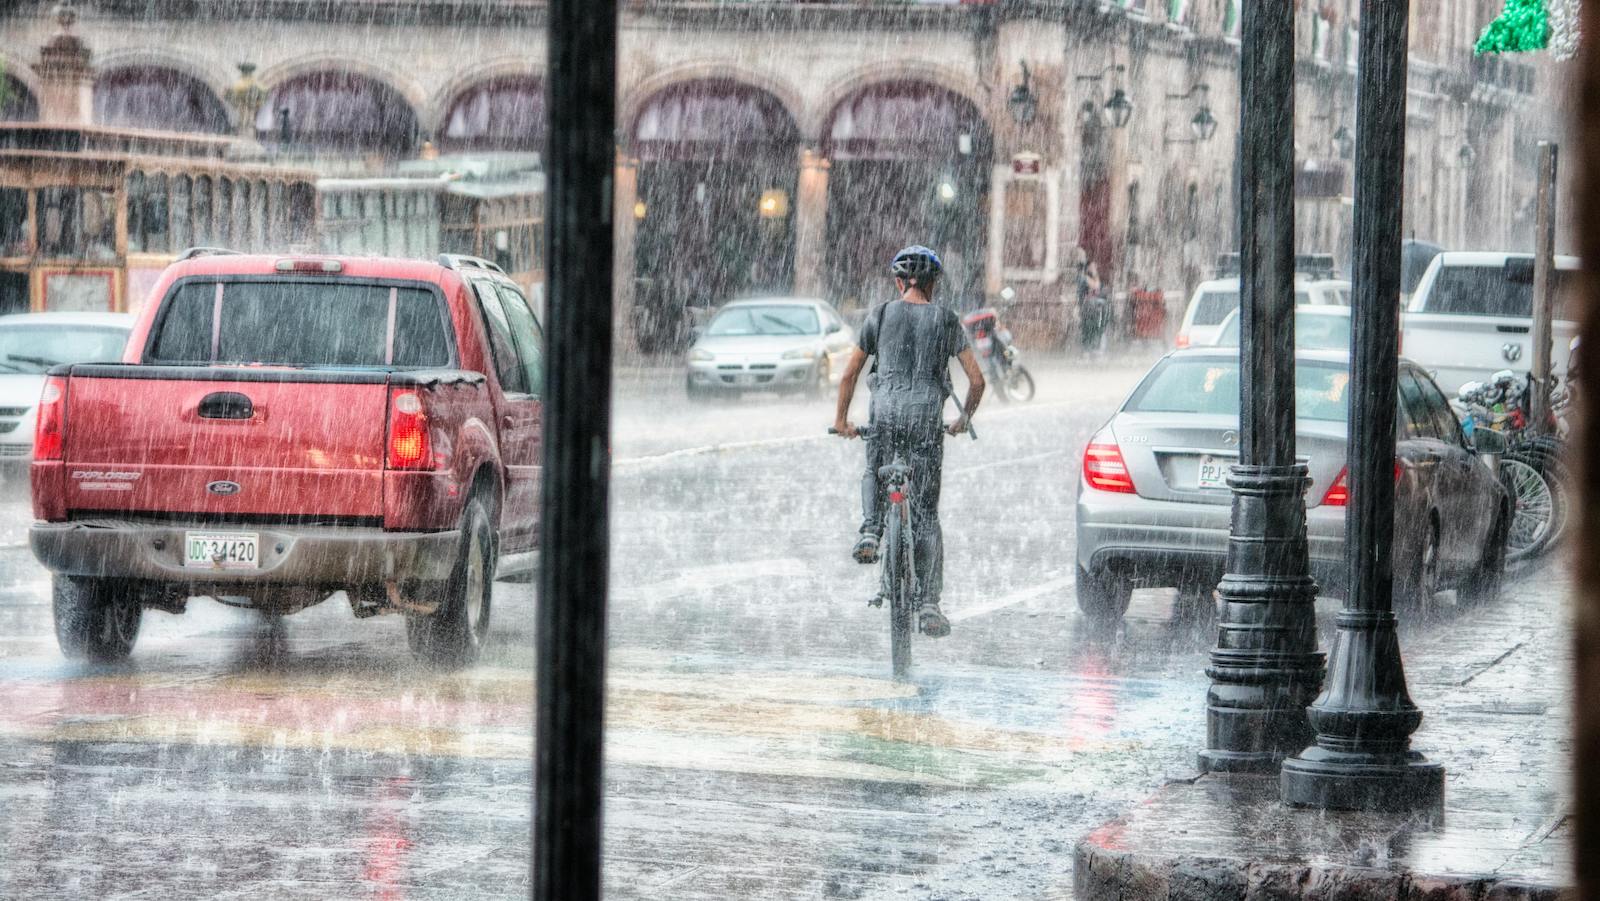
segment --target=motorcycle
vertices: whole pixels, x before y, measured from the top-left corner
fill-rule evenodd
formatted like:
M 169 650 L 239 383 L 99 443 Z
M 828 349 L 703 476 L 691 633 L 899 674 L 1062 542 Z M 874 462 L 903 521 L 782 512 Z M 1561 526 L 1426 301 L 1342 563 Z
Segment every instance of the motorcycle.
M 1021 361 L 1021 352 L 1012 342 L 1010 332 L 998 323 L 998 311 L 990 306 L 967 314 L 962 320 L 976 353 L 987 372 L 989 380 L 996 386 L 996 394 L 1003 401 L 1029 401 L 1035 396 L 1035 384 L 1033 378 Z
M 1526 375 L 1502 369 L 1485 382 L 1469 382 L 1461 386 L 1452 404 L 1469 439 L 1477 429 L 1490 429 L 1506 435 L 1508 450 L 1500 459 L 1500 474 L 1515 504 L 1507 551 L 1508 560 L 1532 559 L 1553 547 L 1565 530 L 1571 507 L 1571 476 L 1563 460 L 1562 421 L 1571 391 L 1553 386 L 1547 428 L 1542 435 L 1531 428 L 1530 414 L 1533 380 Z

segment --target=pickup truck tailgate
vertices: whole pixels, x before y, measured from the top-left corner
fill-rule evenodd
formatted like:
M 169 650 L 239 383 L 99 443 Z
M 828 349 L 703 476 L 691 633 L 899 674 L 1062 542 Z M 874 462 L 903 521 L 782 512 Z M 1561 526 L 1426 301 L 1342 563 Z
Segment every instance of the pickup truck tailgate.
M 74 372 L 67 385 L 64 445 L 64 491 L 67 511 L 235 516 L 378 518 L 383 514 L 383 477 L 387 387 L 385 379 L 296 378 L 293 373 L 242 374 L 236 381 L 213 369 L 200 379 L 175 378 L 171 372 L 154 377 L 131 376 L 131 367 L 105 367 L 123 369 L 114 378 Z
M 1409 312 L 1402 317 L 1402 354 L 1432 372 L 1439 387 L 1451 396 L 1464 382 L 1485 379 L 1502 368 L 1526 373 L 1534 362 L 1530 320 L 1525 317 L 1468 316 L 1443 313 Z M 1552 324 L 1552 371 L 1558 375 L 1565 374 L 1570 353 L 1569 345 L 1576 332 L 1576 323 L 1556 319 Z

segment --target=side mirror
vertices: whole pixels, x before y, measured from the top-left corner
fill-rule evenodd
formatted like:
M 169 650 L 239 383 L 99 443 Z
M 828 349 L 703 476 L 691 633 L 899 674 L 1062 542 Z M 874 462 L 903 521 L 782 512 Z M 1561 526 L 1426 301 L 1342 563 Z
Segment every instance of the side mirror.
M 838 333 L 842 331 L 844 327 L 842 323 L 834 322 L 829 325 L 825 333 L 830 335 Z
M 1485 427 L 1473 430 L 1471 441 L 1475 452 L 1481 455 L 1498 457 L 1505 454 L 1508 450 L 1508 442 L 1504 433 Z

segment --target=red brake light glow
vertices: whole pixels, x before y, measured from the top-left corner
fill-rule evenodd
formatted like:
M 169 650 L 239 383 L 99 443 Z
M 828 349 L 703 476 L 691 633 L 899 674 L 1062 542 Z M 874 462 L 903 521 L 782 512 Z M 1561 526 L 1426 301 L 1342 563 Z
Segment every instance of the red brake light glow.
M 63 460 L 63 447 L 66 381 L 62 377 L 51 376 L 46 379 L 37 413 L 34 455 L 35 460 Z
M 393 389 L 391 396 L 388 446 L 388 469 L 431 470 L 435 466 L 428 426 L 428 420 L 419 394 L 410 389 Z
M 1347 467 L 1342 469 L 1337 477 L 1329 487 L 1322 500 L 1320 505 L 1346 507 L 1349 501 L 1348 471 Z M 1403 470 L 1400 462 L 1397 458 L 1394 464 L 1394 478 L 1397 486 L 1401 478 Z
M 1125 462 L 1117 445 L 1113 443 L 1093 442 L 1085 449 L 1083 461 L 1083 474 L 1090 487 L 1102 491 L 1118 493 L 1135 493 L 1135 488 Z
M 1191 340 L 1187 333 L 1179 333 L 1175 340 L 1175 347 L 1179 349 L 1187 348 L 1190 346 Z

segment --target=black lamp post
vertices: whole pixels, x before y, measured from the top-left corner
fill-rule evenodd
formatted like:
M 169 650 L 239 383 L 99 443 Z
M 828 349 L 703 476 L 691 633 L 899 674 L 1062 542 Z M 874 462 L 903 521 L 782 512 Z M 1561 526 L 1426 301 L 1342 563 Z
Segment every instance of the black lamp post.
M 1442 798 L 1443 770 L 1409 749 L 1410 737 L 1423 717 L 1408 695 L 1392 607 L 1395 423 L 1397 399 L 1398 296 L 1400 289 L 1409 0 L 1363 0 L 1360 19 L 1357 154 L 1355 163 L 1352 334 L 1348 461 L 1350 495 L 1346 521 L 1346 564 L 1349 569 L 1350 594 L 1339 616 L 1326 687 L 1308 711 L 1317 736 L 1315 743 L 1282 764 L 1281 797 L 1288 804 L 1339 809 L 1398 810 L 1437 805 Z
M 1038 105 L 1038 97 L 1031 88 L 1031 74 L 1025 61 L 1020 61 L 1022 77 L 1021 83 L 1014 87 L 1008 100 L 1008 108 L 1015 123 L 1021 126 L 1026 126 L 1032 123 L 1036 116 Z
M 1284 757 L 1304 747 L 1310 735 L 1305 709 L 1320 687 L 1324 660 L 1316 649 L 1314 603 L 1317 587 L 1310 575 L 1303 498 L 1309 483 L 1307 466 L 1297 462 L 1295 449 L 1294 268 L 1294 6 L 1286 2 L 1245 3 L 1242 21 L 1238 203 L 1241 267 L 1240 458 L 1227 482 L 1235 492 L 1225 574 L 1218 588 L 1222 606 L 1218 638 L 1207 671 L 1212 683 L 1207 694 L 1207 745 L 1198 758 L 1206 772 L 1272 772 Z

